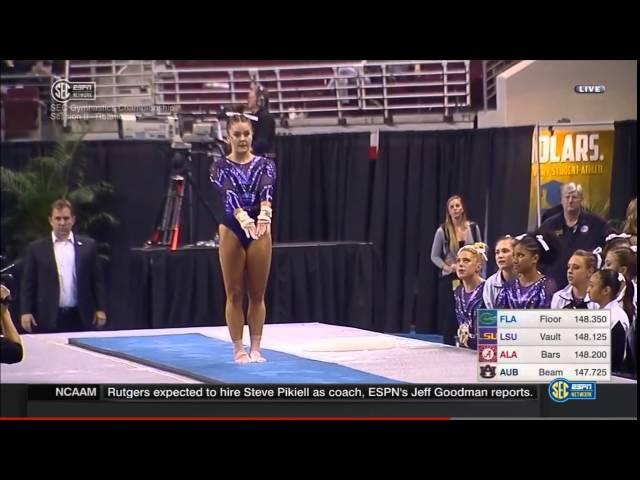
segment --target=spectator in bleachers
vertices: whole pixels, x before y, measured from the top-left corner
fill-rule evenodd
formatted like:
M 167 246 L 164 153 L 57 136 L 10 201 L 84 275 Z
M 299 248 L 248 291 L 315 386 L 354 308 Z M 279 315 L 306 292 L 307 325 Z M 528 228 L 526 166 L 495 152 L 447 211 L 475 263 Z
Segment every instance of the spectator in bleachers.
M 406 74 L 414 73 L 418 73 L 420 71 L 419 64 L 413 65 L 407 62 L 403 64 L 393 64 L 388 66 L 389 80 L 394 81 L 405 82 L 410 76 Z
M 499 270 L 488 278 L 485 282 L 483 296 L 484 302 L 487 309 L 495 308 L 495 302 L 498 295 L 504 287 L 507 282 L 514 278 L 515 274 L 513 260 L 513 252 L 515 239 L 509 235 L 498 238 L 495 249 L 495 260 Z
M 274 149 L 274 144 L 276 132 L 275 119 L 273 115 L 269 112 L 269 101 L 268 92 L 260 84 L 253 82 L 250 88 L 248 98 L 248 108 L 259 120 L 252 120 L 253 132 L 253 138 L 252 149 L 254 154 L 258 156 L 266 156 L 271 158 L 275 158 Z
M 31 71 L 34 75 L 51 75 L 52 71 L 52 61 L 48 60 L 36 60 L 32 66 Z
M 567 284 L 565 269 L 572 254 L 578 249 L 590 251 L 605 244 L 605 238 L 613 231 L 607 225 L 605 220 L 583 208 L 583 190 L 581 185 L 571 182 L 562 186 L 562 212 L 552 216 L 541 225 L 540 230 L 545 233 L 554 235 L 560 242 L 560 250 L 554 262 L 548 266 L 545 273 L 555 281 L 558 288 L 564 288 Z
M 347 107 L 356 105 L 357 101 L 350 98 L 351 97 L 358 97 L 359 73 L 355 66 L 344 66 L 334 68 L 334 76 L 329 81 L 327 87 L 336 89 L 336 97 L 341 106 Z
M 357 106 L 360 110 L 364 110 L 367 104 L 367 93 L 371 91 L 368 87 L 372 86 L 372 81 L 365 71 L 364 61 L 362 65 L 341 66 L 333 69 L 333 76 L 326 85 L 330 88 L 335 88 L 337 101 L 344 107 L 352 107 Z M 369 104 L 381 107 L 383 106 L 377 99 L 369 99 Z

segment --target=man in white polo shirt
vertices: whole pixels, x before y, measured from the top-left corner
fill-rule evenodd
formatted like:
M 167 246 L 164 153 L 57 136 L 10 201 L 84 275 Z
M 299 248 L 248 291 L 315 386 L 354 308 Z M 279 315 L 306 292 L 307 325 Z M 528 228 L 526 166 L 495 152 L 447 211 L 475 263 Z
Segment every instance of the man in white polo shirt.
M 72 228 L 75 222 L 75 217 L 71 203 L 67 200 L 62 199 L 54 202 L 50 210 L 49 221 L 52 231 L 50 236 L 34 241 L 29 245 L 25 259 L 22 274 L 22 286 L 20 295 L 21 325 L 25 331 L 39 333 L 81 331 L 90 329 L 92 325 L 97 328 L 102 328 L 106 323 L 106 299 L 104 283 L 98 259 L 96 242 L 91 238 L 74 234 Z

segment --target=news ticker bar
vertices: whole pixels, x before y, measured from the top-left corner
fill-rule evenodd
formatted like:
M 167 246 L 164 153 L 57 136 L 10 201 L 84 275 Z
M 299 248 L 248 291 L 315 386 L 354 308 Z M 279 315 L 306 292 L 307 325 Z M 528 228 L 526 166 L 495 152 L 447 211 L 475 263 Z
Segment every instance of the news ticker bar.
M 429 385 L 423 384 L 397 385 L 392 385 L 28 385 L 28 401 L 119 401 L 132 402 L 183 401 L 187 402 L 246 401 L 368 401 L 479 400 L 535 400 L 537 396 L 537 385 Z

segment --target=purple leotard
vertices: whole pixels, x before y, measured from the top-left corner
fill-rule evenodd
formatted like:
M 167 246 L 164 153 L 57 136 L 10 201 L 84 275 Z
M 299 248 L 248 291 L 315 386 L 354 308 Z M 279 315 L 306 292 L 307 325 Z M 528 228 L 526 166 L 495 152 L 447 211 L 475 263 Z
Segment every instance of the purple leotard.
M 495 308 L 499 309 L 503 308 L 518 309 L 549 309 L 553 295 L 557 290 L 556 283 L 549 277 L 543 276 L 538 280 L 529 286 L 523 287 L 518 277 L 517 277 L 508 282 L 497 296 Z
M 212 183 L 223 197 L 225 214 L 222 223 L 233 231 L 246 249 L 253 239 L 247 237 L 244 231 L 234 216 L 234 211 L 239 208 L 244 209 L 255 221 L 260 211 L 260 205 L 262 201 L 273 202 L 273 198 L 276 178 L 276 169 L 273 160 L 263 157 L 255 156 L 252 160 L 244 164 L 237 163 L 227 158 L 223 158 L 212 163 L 209 176 Z
M 476 327 L 477 320 L 476 315 L 477 310 L 485 308 L 483 297 L 483 293 L 485 281 L 482 281 L 475 289 L 470 292 L 466 292 L 462 283 L 454 290 L 455 310 L 456 318 L 458 326 L 464 324 L 468 325 L 471 338 L 469 344 L 470 348 L 475 349 L 476 345 L 475 335 L 477 330 Z

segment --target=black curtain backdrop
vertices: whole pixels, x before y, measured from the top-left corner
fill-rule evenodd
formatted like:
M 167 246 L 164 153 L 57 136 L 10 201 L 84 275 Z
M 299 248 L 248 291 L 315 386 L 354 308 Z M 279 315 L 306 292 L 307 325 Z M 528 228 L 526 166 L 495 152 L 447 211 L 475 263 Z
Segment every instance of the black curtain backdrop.
M 274 247 L 271 273 L 266 294 L 267 323 L 316 322 L 374 330 L 379 328 L 376 297 L 381 297 L 375 279 L 380 275 L 379 262 L 372 244 L 343 242 L 338 244 L 331 243 L 280 244 Z M 127 300 L 140 328 L 168 328 L 194 326 L 225 326 L 224 288 L 217 248 L 193 248 L 174 252 L 136 249 L 132 252 L 130 268 L 131 285 Z
M 491 172 L 487 186 L 489 199 L 487 235 L 491 249 L 495 248 L 495 240 L 502 235 L 509 234 L 513 236 L 526 232 L 528 225 L 528 218 L 531 182 L 531 163 L 533 126 L 489 129 L 480 131 L 480 135 L 485 136 L 491 147 L 491 153 L 489 167 Z M 489 255 L 491 273 L 496 270 L 494 254 Z
M 611 200 L 610 217 L 617 219 L 626 219 L 626 207 L 632 199 L 637 197 L 637 167 L 638 163 L 637 150 L 637 120 L 615 122 L 614 145 L 614 156 L 612 172 Z
M 527 221 L 532 126 L 513 129 L 463 130 L 420 132 L 382 133 L 380 139 L 380 155 L 375 173 L 373 201 L 371 208 L 371 239 L 379 248 L 385 274 L 383 279 L 384 285 L 385 331 L 407 331 L 413 324 L 418 332 L 438 333 L 438 321 L 436 313 L 438 308 L 438 271 L 430 259 L 432 241 L 438 225 L 444 221 L 446 201 L 452 194 L 460 194 L 464 200 L 468 218 L 478 223 L 484 236 L 487 201 L 491 207 L 488 219 L 488 242 L 491 250 L 495 238 L 504 233 L 520 232 Z
M 354 133 L 276 137 L 278 180 L 274 210 L 274 240 L 279 243 L 310 242 L 372 241 L 381 264 L 374 297 L 374 319 L 360 326 L 388 332 L 407 331 L 412 323 L 422 332 L 436 333 L 437 271 L 428 259 L 434 232 L 443 219 L 446 198 L 457 192 L 465 198 L 468 216 L 485 230 L 485 207 L 489 204 L 488 237 L 490 247 L 499 234 L 524 232 L 527 220 L 532 127 L 522 128 L 417 132 L 383 132 L 380 137 L 380 155 L 377 161 L 368 160 L 369 133 Z M 137 318 L 128 299 L 133 286 L 131 247 L 141 247 L 150 237 L 162 207 L 172 168 L 173 153 L 167 144 L 150 141 L 95 141 L 84 143 L 83 151 L 88 163 L 87 181 L 106 180 L 114 185 L 116 194 L 112 210 L 120 224 L 111 235 L 112 256 L 108 269 L 110 329 L 144 327 L 145 322 Z M 193 179 L 210 208 L 220 216 L 221 206 L 209 182 L 208 173 L 211 157 L 193 152 L 190 163 Z M 49 151 L 52 145 L 41 143 L 2 143 L 2 166 L 23 169 L 29 157 Z M 194 193 L 193 208 L 195 219 L 193 242 L 212 239 L 217 227 L 217 221 Z M 270 306 L 280 317 L 292 321 L 313 321 L 325 315 L 300 318 L 295 294 Z M 297 275 L 312 275 L 313 266 L 307 261 L 296 263 Z M 187 221 L 182 228 L 189 230 Z
M 370 178 L 372 167 L 368 159 L 369 133 L 336 134 L 288 136 L 276 136 L 277 169 L 279 178 L 276 197 L 274 203 L 274 218 L 273 233 L 275 241 L 289 242 L 312 241 L 365 241 L 367 237 L 367 225 L 371 188 Z

